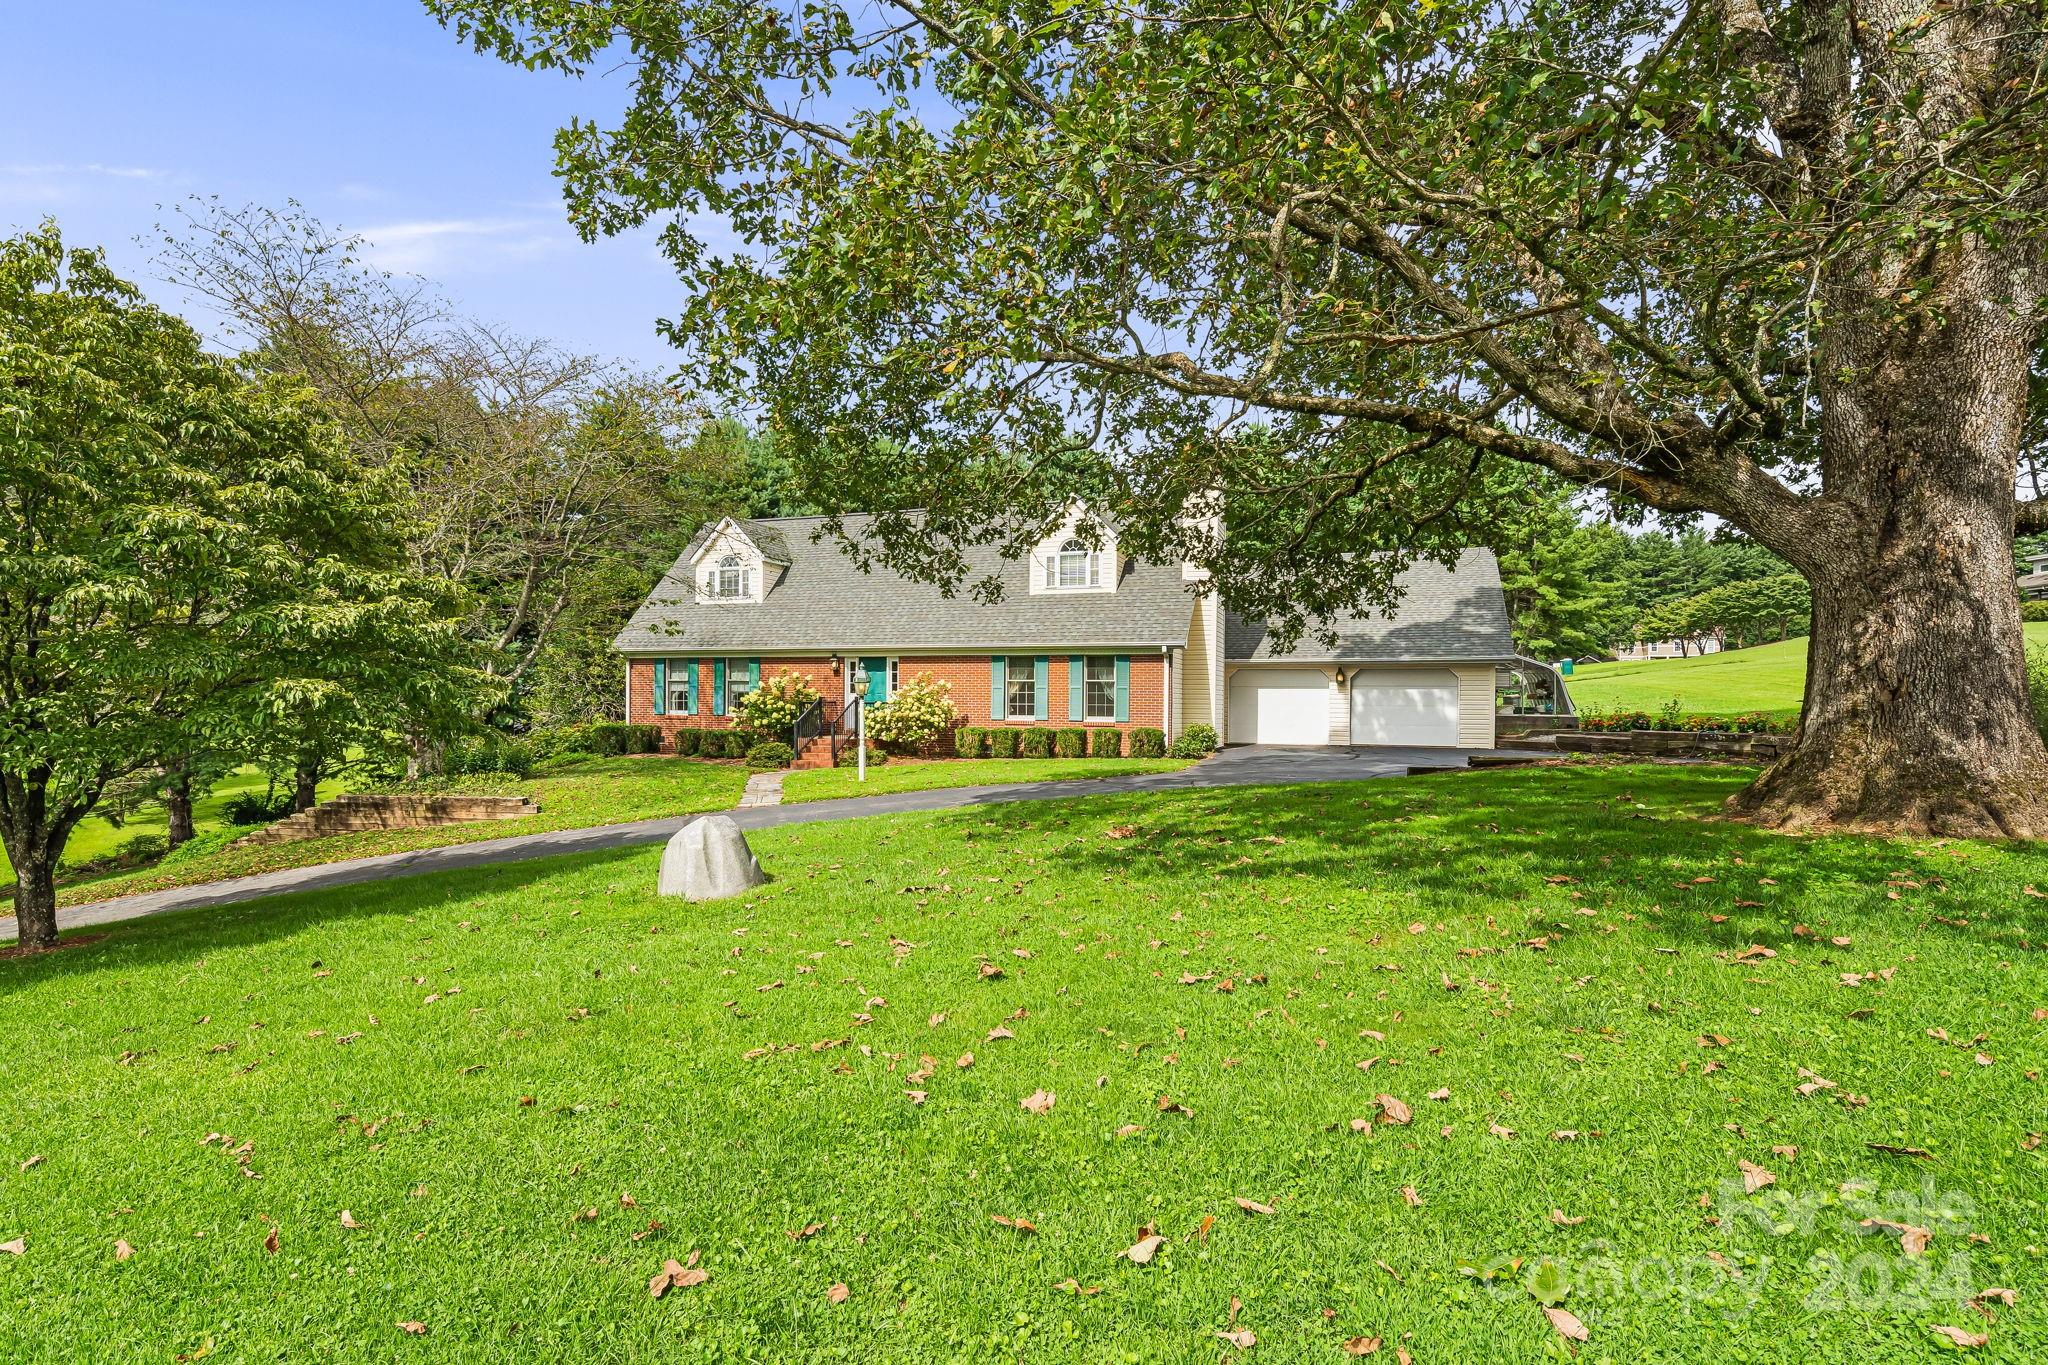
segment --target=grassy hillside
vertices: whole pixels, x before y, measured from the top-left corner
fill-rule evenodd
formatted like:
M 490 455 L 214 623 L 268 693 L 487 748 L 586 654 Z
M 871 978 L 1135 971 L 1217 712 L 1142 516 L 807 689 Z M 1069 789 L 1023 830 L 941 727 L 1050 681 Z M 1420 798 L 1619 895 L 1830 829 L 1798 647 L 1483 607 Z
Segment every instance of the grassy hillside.
M 1690 659 L 1616 662 L 1581 667 L 1569 683 L 1571 695 L 1581 710 L 1657 710 L 1675 696 L 1684 712 L 1707 714 L 1737 714 L 1756 711 L 1795 715 L 1801 703 L 1806 673 L 1807 640 L 1799 639 Z M 2048 623 L 2026 625 L 2029 646 L 2048 646 Z

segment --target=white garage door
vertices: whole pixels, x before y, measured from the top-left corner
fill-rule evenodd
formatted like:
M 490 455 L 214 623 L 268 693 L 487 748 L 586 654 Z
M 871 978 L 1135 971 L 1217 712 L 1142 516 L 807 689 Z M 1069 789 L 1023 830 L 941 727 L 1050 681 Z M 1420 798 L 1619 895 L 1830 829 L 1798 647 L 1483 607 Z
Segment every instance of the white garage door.
M 1300 745 L 1326 745 L 1329 741 L 1330 680 L 1319 669 L 1246 670 L 1232 674 L 1228 696 L 1228 740 L 1232 743 Z
M 1459 690 L 1456 675 L 1447 670 L 1363 670 L 1353 675 L 1350 685 L 1350 739 L 1353 744 L 1372 745 L 1456 746 L 1459 736 Z

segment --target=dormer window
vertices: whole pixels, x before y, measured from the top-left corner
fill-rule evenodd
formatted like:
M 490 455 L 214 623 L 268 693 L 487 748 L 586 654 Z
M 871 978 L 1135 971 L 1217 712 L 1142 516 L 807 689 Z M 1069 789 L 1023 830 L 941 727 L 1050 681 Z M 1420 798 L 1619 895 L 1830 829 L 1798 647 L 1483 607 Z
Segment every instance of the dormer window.
M 749 589 L 747 569 L 739 556 L 728 554 L 719 561 L 712 574 L 713 597 L 727 599 L 737 599 L 747 597 Z
M 1099 556 L 1078 539 L 1064 541 L 1047 563 L 1047 586 L 1065 589 L 1096 587 L 1100 585 Z

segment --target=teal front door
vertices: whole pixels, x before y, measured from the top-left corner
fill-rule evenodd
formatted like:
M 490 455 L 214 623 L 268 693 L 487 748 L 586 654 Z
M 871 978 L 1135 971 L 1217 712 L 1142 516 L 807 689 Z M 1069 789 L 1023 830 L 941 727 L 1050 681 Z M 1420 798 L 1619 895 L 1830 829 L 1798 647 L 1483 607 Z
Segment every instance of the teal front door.
M 878 705 L 885 701 L 888 677 L 888 660 L 884 657 L 864 657 L 860 664 L 867 674 L 867 686 L 864 696 L 865 704 Z

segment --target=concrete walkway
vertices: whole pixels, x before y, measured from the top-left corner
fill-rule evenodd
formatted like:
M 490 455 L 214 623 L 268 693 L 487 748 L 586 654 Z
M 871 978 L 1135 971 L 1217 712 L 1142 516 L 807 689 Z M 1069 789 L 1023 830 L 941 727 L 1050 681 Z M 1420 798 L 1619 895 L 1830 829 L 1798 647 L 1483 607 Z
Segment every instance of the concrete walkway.
M 1105 794 L 1236 786 L 1355 781 L 1406 775 L 1411 766 L 1463 767 L 1469 758 L 1502 751 L 1404 748 L 1299 748 L 1250 746 L 1228 749 L 1184 770 L 1110 778 L 963 787 L 789 804 L 743 806 L 728 813 L 744 829 L 751 830 L 882 815 L 1025 801 L 1082 798 Z M 664 842 L 697 814 L 630 823 L 514 836 L 397 854 L 381 855 L 133 895 L 59 910 L 59 929 L 68 930 L 110 924 L 176 910 L 545 857 L 612 850 Z

